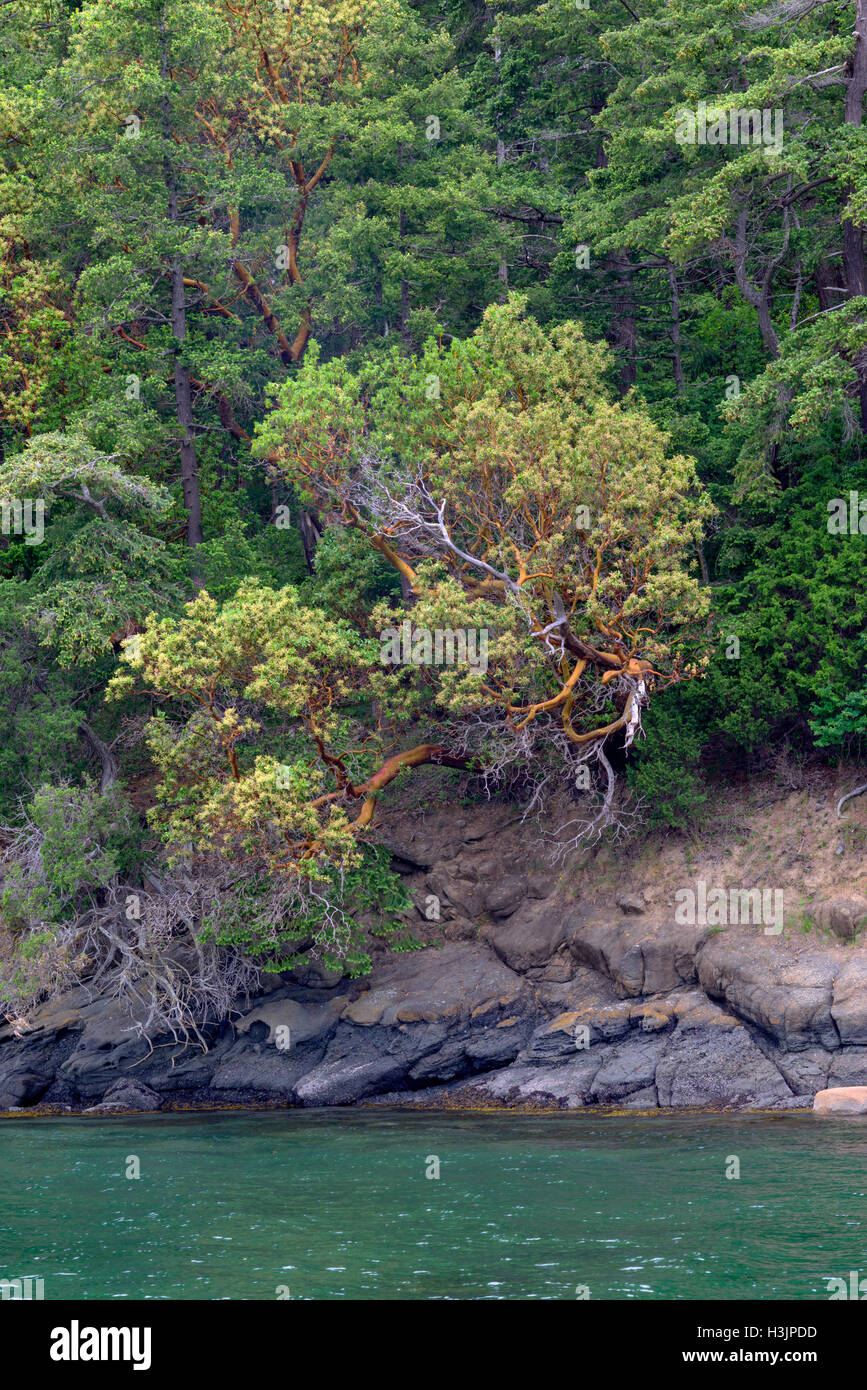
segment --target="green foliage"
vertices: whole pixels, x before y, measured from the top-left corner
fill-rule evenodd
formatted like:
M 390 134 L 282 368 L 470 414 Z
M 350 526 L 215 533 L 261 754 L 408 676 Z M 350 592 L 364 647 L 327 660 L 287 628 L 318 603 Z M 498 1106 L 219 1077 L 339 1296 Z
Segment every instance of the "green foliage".
M 112 634 L 128 623 L 141 620 L 156 605 L 181 598 L 183 569 L 161 540 L 143 529 L 143 520 L 165 516 L 170 504 L 165 489 L 123 470 L 113 458 L 102 455 L 83 437 L 46 433 L 30 440 L 24 450 L 0 463 L 0 495 L 14 499 L 37 499 L 48 514 L 47 536 L 38 535 L 37 544 L 46 543 L 46 556 L 29 577 L 21 616 L 43 645 L 53 647 L 61 666 L 93 662 L 106 654 Z M 122 512 L 132 512 L 136 520 L 128 520 Z
M 84 769 L 83 749 L 76 737 L 82 714 L 73 703 L 81 694 L 77 673 L 62 670 L 45 658 L 36 641 L 21 623 L 21 610 L 28 591 L 24 585 L 6 578 L 0 585 L 0 723 L 5 733 L 0 745 L 0 812 L 6 817 L 15 814 L 22 796 L 45 781 L 56 781 Z
M 376 601 L 387 596 L 394 598 L 400 594 L 400 580 L 394 569 L 356 531 L 339 527 L 326 529 L 317 547 L 314 563 L 315 575 L 310 587 L 310 600 L 333 616 L 349 616 L 361 631 L 370 631 L 371 611 Z
M 846 706 L 849 693 L 859 688 L 863 671 L 863 633 L 867 624 L 867 595 L 864 588 L 864 537 L 828 533 L 828 501 L 837 496 L 848 497 L 849 481 L 828 458 L 809 466 L 801 483 L 786 490 L 773 507 L 754 508 L 751 525 L 732 535 L 731 549 L 720 554 L 717 565 L 735 564 L 741 576 L 720 588 L 715 597 L 720 640 L 706 683 L 696 696 L 703 706 L 706 732 L 744 750 L 755 751 L 782 730 L 806 738 L 811 717 L 826 720 L 831 709 Z M 739 655 L 725 656 L 730 637 L 738 638 Z
M 196 551 L 196 561 L 204 586 L 217 600 L 231 597 L 246 578 L 255 578 L 268 585 L 300 584 L 308 577 L 303 549 L 297 527 L 279 528 L 257 516 L 251 517 L 244 499 L 227 490 L 215 489 L 209 492 L 209 523 L 205 541 Z
M 6 828 L 4 849 L 0 861 L 0 999 L 10 1016 L 20 1015 L 46 995 L 55 995 L 93 972 L 100 951 L 107 963 L 115 953 L 96 931 L 97 953 L 79 941 L 80 926 L 119 877 L 137 877 L 143 856 L 140 823 L 132 807 L 117 788 L 103 795 L 86 776 L 78 787 L 60 782 L 41 786 L 20 812 L 18 826 Z
M 56 433 L 44 433 L 30 439 L 22 452 L 4 460 L 0 474 L 0 490 L 3 496 L 22 498 L 54 496 L 73 499 L 92 507 L 101 515 L 109 501 L 139 512 L 145 510 L 161 514 L 168 509 L 168 499 L 164 490 L 147 479 L 127 473 L 119 466 L 114 457 L 103 455 L 81 436 Z
M 372 648 L 343 621 L 302 603 L 292 586 L 275 592 L 248 579 L 222 607 L 204 590 L 186 606 L 182 619 L 152 617 L 145 631 L 124 643 L 123 665 L 108 684 L 109 699 L 123 698 L 140 685 L 161 700 L 171 700 L 182 719 L 168 720 L 162 712 L 147 725 L 148 745 L 161 777 L 153 820 L 175 854 L 189 846 L 200 857 L 266 865 L 274 875 L 289 875 L 306 891 L 333 871 L 352 869 L 358 862 L 357 840 L 339 798 L 329 792 L 327 758 L 317 762 L 316 752 L 342 744 L 344 733 L 343 707 L 352 705 L 374 659 Z M 284 727 L 284 744 L 291 751 L 281 763 L 273 728 L 275 720 Z
M 18 834 L 16 849 L 8 856 L 0 894 L 0 912 L 5 927 L 14 931 L 39 923 L 56 924 L 93 902 L 100 889 L 106 887 L 116 876 L 133 872 L 140 860 L 140 835 L 136 815 L 120 793 L 102 794 L 86 779 L 80 787 L 47 784 L 38 789 L 24 811 L 24 829 Z
M 358 863 L 341 875 L 330 868 L 322 880 L 322 894 L 302 913 L 275 920 L 267 884 L 260 878 L 249 878 L 222 896 L 203 922 L 202 940 L 237 949 L 254 960 L 264 973 L 278 973 L 308 964 L 310 947 L 318 948 L 317 956 L 326 970 L 340 970 L 352 977 L 367 973 L 372 965 L 367 944 L 370 936 L 383 939 L 394 951 L 413 950 L 421 945 L 409 930 L 403 916 L 414 908 L 398 874 L 390 868 L 389 853 L 380 846 L 362 845 Z
M 815 717 L 810 724 L 818 746 L 852 754 L 857 757 L 861 753 L 867 733 L 867 635 L 863 631 L 857 640 L 858 671 L 852 677 L 853 688 L 843 692 L 829 685 L 819 689 L 815 698 L 814 709 Z
M 627 769 L 627 781 L 641 803 L 642 822 L 650 828 L 692 829 L 700 819 L 708 797 L 699 766 L 703 738 L 681 700 L 662 698 L 651 707 L 645 723 L 646 739 L 632 753 Z

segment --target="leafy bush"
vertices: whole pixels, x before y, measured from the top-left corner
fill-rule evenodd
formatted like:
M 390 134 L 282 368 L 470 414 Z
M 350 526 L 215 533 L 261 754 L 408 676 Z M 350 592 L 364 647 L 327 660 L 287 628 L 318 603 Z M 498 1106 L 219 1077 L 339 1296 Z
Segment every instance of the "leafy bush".
M 110 960 L 115 950 L 100 939 L 98 946 L 78 929 L 90 910 L 119 875 L 132 873 L 140 860 L 139 829 L 134 810 L 117 791 L 103 795 L 87 780 L 82 787 L 45 784 L 37 790 L 17 827 L 4 829 L 7 843 L 0 860 L 0 1012 L 12 1017 L 24 1015 L 41 997 L 58 993 L 93 972 L 100 951 Z
M 367 973 L 372 968 L 367 943 L 368 935 L 382 938 L 395 950 L 411 950 L 420 946 L 400 916 L 414 907 L 399 876 L 390 867 L 388 853 L 382 846 L 361 845 L 360 862 L 342 875 L 330 870 L 319 896 L 310 901 L 302 914 L 283 913 L 284 901 L 274 896 L 270 882 L 262 876 L 248 878 L 220 898 L 205 920 L 201 940 L 238 950 L 266 973 L 278 973 L 307 963 L 311 946 L 327 970 L 340 969 L 352 977 Z M 373 925 L 363 920 L 375 915 Z
M 675 701 L 661 699 L 652 704 L 645 723 L 647 738 L 632 752 L 627 770 L 627 781 L 634 793 L 641 799 L 644 823 L 653 828 L 688 829 L 700 816 L 708 797 L 699 768 L 699 760 L 703 741 L 701 733 L 685 716 Z
M 0 913 L 8 928 L 22 928 L 40 923 L 58 923 L 87 906 L 118 875 L 131 873 L 140 858 L 139 829 L 136 814 L 118 791 L 102 794 L 87 779 L 82 787 L 42 785 L 25 810 L 23 826 L 6 831 L 11 840 L 2 857 L 3 880 L 0 895 Z

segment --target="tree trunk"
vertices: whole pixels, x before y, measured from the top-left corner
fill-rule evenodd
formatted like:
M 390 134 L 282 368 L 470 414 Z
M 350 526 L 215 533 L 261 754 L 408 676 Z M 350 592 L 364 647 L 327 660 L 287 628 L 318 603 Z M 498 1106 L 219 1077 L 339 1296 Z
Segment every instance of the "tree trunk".
M 505 145 L 500 133 L 500 115 L 499 110 L 495 117 L 496 149 L 496 156 L 497 168 L 501 169 L 505 163 L 506 152 Z M 508 292 L 509 285 L 507 260 L 503 257 L 499 260 L 498 277 L 503 287 L 504 299 Z M 502 54 L 502 49 L 499 41 L 494 41 L 493 50 L 495 67 L 499 70 Z M 486 22 L 490 22 L 491 11 L 486 8 L 485 13 Z
M 508 269 L 508 263 L 505 258 L 501 258 L 499 262 L 498 271 L 498 278 L 502 284 L 507 294 L 509 286 Z M 505 146 L 503 141 L 498 133 L 496 144 L 496 156 L 498 169 L 505 164 Z M 496 51 L 496 61 L 499 62 L 499 47 Z
M 197 547 L 203 540 L 201 501 L 195 444 L 190 375 L 189 367 L 182 361 L 180 346 L 176 348 L 174 374 L 177 421 L 183 432 L 181 438 L 181 476 L 184 504 L 187 511 L 187 542 L 190 547 Z M 172 290 L 172 332 L 177 344 L 182 344 L 186 337 L 185 293 L 183 283 L 183 266 L 175 261 L 171 267 Z
M 677 395 L 683 396 L 685 387 L 682 367 L 679 310 L 679 295 L 675 270 L 673 266 L 668 266 L 668 277 L 671 294 L 671 310 L 672 326 L 669 334 L 673 346 L 672 363 Z
M 314 574 L 314 556 L 322 530 L 321 524 L 316 513 L 307 509 L 302 508 L 299 513 L 298 526 L 309 574 Z
M 637 377 L 637 329 L 635 315 L 635 302 L 632 269 L 628 255 L 616 254 L 610 258 L 611 267 L 620 281 L 620 289 L 616 291 L 612 312 L 611 331 L 614 347 L 621 350 L 623 354 L 620 376 L 621 389 L 627 391 L 635 384 Z
M 845 123 L 859 129 L 862 125 L 864 96 L 867 85 L 867 0 L 856 0 L 855 45 L 846 89 L 845 110 Z M 849 298 L 867 295 L 867 261 L 865 257 L 863 228 L 848 218 L 843 218 L 843 264 Z M 862 432 L 867 433 L 867 363 L 858 361 L 859 383 L 860 419 Z M 848 198 L 854 190 L 848 188 L 844 193 Z
M 734 266 L 737 285 L 745 300 L 755 309 L 763 342 L 769 354 L 775 358 L 779 356 L 779 340 L 771 316 L 770 291 L 774 268 L 781 257 L 777 257 L 768 266 L 760 284 L 752 283 L 747 272 L 747 212 L 744 207 L 739 213 L 734 248 Z M 788 244 L 788 223 L 784 247 Z
M 176 345 L 174 372 L 176 415 L 181 432 L 181 476 L 184 504 L 187 511 L 187 544 L 193 549 L 203 542 L 201 500 L 196 455 L 189 366 L 183 360 L 183 345 L 186 339 L 186 301 L 184 283 L 184 266 L 174 257 L 171 264 L 171 326 Z M 166 154 L 163 159 L 164 177 L 168 195 L 168 218 L 176 227 L 180 221 L 177 182 L 171 161 Z M 161 75 L 165 83 L 169 80 L 169 59 L 165 23 L 161 17 L 160 22 L 161 48 Z M 168 142 L 172 135 L 171 111 L 168 97 L 164 94 L 161 100 L 164 134 Z M 201 586 L 201 577 L 194 572 L 194 584 Z
M 859 129 L 862 124 L 864 96 L 867 85 L 867 0 L 856 0 L 855 46 L 851 62 L 851 70 L 847 81 L 844 117 L 847 124 Z M 862 227 L 845 218 L 843 224 L 843 254 L 847 285 L 851 297 L 867 294 L 867 263 L 865 257 Z
M 118 765 L 111 750 L 99 737 L 87 722 L 82 722 L 78 731 L 95 753 L 100 763 L 101 769 L 100 791 L 104 794 L 114 785 L 118 776 Z
M 841 301 L 841 293 L 842 287 L 838 284 L 839 273 L 835 271 L 828 261 L 821 259 L 816 265 L 814 279 L 819 306 L 822 311 L 826 311 L 838 305 Z
M 405 274 L 401 279 L 400 321 L 399 325 L 401 340 L 405 351 L 408 355 L 412 349 L 412 342 L 409 329 L 410 291 L 409 282 Z M 402 208 L 399 215 L 399 243 L 402 254 L 405 248 L 406 226 L 406 214 Z
M 696 542 L 696 549 L 700 565 L 702 581 L 703 585 L 709 585 L 710 581 L 709 572 L 705 554 L 702 542 L 700 540 Z

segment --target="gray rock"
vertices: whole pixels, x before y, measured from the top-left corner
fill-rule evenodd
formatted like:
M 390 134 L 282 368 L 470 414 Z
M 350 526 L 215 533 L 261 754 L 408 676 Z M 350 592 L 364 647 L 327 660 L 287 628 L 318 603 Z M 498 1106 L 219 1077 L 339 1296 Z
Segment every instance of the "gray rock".
M 301 1044 L 323 1039 L 334 1031 L 339 1016 L 347 1002 L 346 995 L 333 997 L 322 1002 L 299 999 L 284 993 L 278 996 L 272 996 L 238 1020 L 236 1026 L 237 1032 L 241 1037 L 250 1032 L 254 1025 L 261 1022 L 265 1025 L 264 1042 L 288 1052 Z
M 573 1060 L 581 1049 L 576 1034 L 578 1015 L 576 1011 L 567 1011 L 546 1022 L 534 1031 L 526 1047 L 519 1055 L 519 1062 L 542 1064 L 556 1059 Z M 628 1024 L 624 1029 L 624 1034 L 628 1029 Z
M 525 885 L 519 877 L 507 875 L 489 887 L 485 894 L 485 904 L 487 911 L 497 918 L 505 918 L 511 916 L 525 898 Z
M 574 958 L 580 963 L 609 976 L 623 994 L 634 996 L 668 991 L 695 979 L 697 951 L 707 934 L 707 928 L 671 923 L 654 931 L 628 917 L 616 918 L 580 915 L 567 926 L 566 939 Z
M 643 896 L 639 894 L 624 893 L 617 896 L 615 900 L 617 907 L 623 912 L 628 914 L 641 915 L 646 912 L 646 905 Z
M 297 1100 L 304 1105 L 314 1106 L 346 1104 L 389 1088 L 393 1084 L 404 1082 L 406 1075 L 405 1065 L 400 1059 L 378 1054 L 361 1061 L 348 1053 L 343 1056 L 334 1056 L 314 1068 L 299 1081 L 295 1090 Z
M 429 891 L 445 901 L 465 917 L 472 918 L 480 916 L 485 909 L 486 890 L 482 884 L 457 877 L 442 868 L 438 868 L 427 876 L 426 882 Z
M 564 940 L 565 928 L 562 916 L 556 909 L 541 901 L 527 901 L 510 917 L 507 925 L 496 927 L 489 937 L 498 956 L 513 970 L 522 972 L 531 968 L 544 965 L 552 957 Z
M 829 1085 L 829 1074 L 837 1061 L 846 1055 L 830 1053 L 819 1047 L 813 1047 L 795 1052 L 789 1052 L 775 1044 L 768 1046 L 766 1054 L 777 1068 L 795 1094 L 813 1094 Z
M 526 882 L 527 886 L 527 894 L 530 898 L 543 899 L 549 898 L 554 890 L 554 884 L 549 876 L 539 873 L 528 875 Z
M 113 1001 L 99 1000 L 84 1013 L 82 1030 L 76 1047 L 59 1069 L 59 1076 L 77 1089 L 84 1097 L 101 1098 L 113 1083 L 123 1079 L 131 1066 L 144 1060 L 152 1050 L 147 1041 L 136 1028 L 134 1020 Z
M 781 939 L 754 933 L 747 935 L 730 931 L 708 938 L 698 953 L 698 976 L 703 989 L 712 999 L 723 1000 L 739 1017 L 756 1025 L 791 1052 L 817 1044 L 830 1052 L 839 1047 L 840 1037 L 832 1016 L 833 981 L 838 959 L 830 952 L 817 950 L 792 958 Z
M 481 944 L 452 943 L 440 949 L 415 952 L 384 962 L 369 987 L 343 1009 L 337 1028 L 321 1060 L 296 1084 L 296 1097 L 303 1104 L 345 1104 L 382 1091 L 423 1081 L 447 1081 L 465 1074 L 503 1065 L 515 1057 L 531 1033 L 534 1017 L 532 989 Z
M 374 976 L 363 982 L 367 986 L 345 1009 L 342 1017 L 362 1026 L 378 1024 L 389 1026 L 394 1023 L 456 1021 L 471 1018 L 497 1007 L 508 1009 L 531 996 L 529 988 L 486 947 L 476 943 L 450 943 L 439 949 L 431 948 L 385 958 Z
M 393 866 L 397 872 L 412 872 L 419 869 L 430 869 L 437 861 L 438 855 L 431 843 L 422 839 L 411 842 L 402 839 L 380 836 L 380 841 L 392 856 Z
M 814 1093 L 822 1089 L 837 1087 L 867 1086 L 867 1048 L 856 1047 L 851 1049 L 847 1047 L 829 1057 L 829 1064 L 825 1069 L 825 1076 L 818 1084 L 811 1087 Z
M 463 854 L 460 859 L 461 873 L 470 881 L 484 884 L 492 882 L 496 877 L 502 873 L 502 863 L 496 856 L 488 854 L 480 855 L 471 855 Z
M 833 1024 L 839 1036 L 839 1042 L 843 1045 L 867 1045 L 867 959 L 861 954 L 847 960 L 837 968 L 833 978 L 830 1013 Z
M 569 981 L 564 983 L 542 983 L 538 989 L 538 998 L 550 1016 L 566 1011 L 590 1010 L 612 1005 L 620 1006 L 622 1002 L 614 984 L 608 977 L 586 967 L 575 965 Z
M 344 977 L 342 969 L 328 970 L 320 962 L 311 961 L 292 970 L 289 977 L 293 982 L 310 989 L 333 989 L 340 984 Z
M 138 1112 L 151 1112 L 159 1110 L 162 1105 L 161 1097 L 148 1086 L 129 1080 L 121 1080 L 110 1087 L 100 1103 L 87 1109 L 84 1113 L 118 1113 L 127 1111 Z
M 203 1076 L 197 1078 L 197 1086 L 207 1086 L 215 1095 L 232 1094 L 245 1094 L 251 1097 L 283 1101 L 288 1104 L 294 1100 L 297 1086 L 309 1070 L 312 1064 L 322 1056 L 323 1048 L 311 1053 L 310 1049 L 285 1053 L 270 1045 L 243 1044 L 229 1049 L 217 1059 L 211 1070 Z
M 666 1047 L 662 1037 L 633 1038 L 606 1049 L 604 1059 L 594 1077 L 589 1094 L 595 1104 L 615 1104 L 631 1094 L 656 1085 L 656 1074 Z
M 658 1095 L 655 1086 L 649 1086 L 623 1099 L 620 1104 L 624 1109 L 651 1110 L 658 1107 Z
M 583 1052 L 567 1065 L 548 1067 L 517 1064 L 498 1071 L 465 1086 L 464 1094 L 475 1095 L 507 1105 L 557 1106 L 572 1109 L 582 1107 L 589 1102 L 594 1077 L 599 1068 L 600 1060 Z
M 371 976 L 353 982 L 312 971 L 303 986 L 297 973 L 270 981 L 267 992 L 245 1006 L 233 1025 L 210 1031 L 207 1051 L 140 1036 L 136 1023 L 112 1002 L 78 990 L 36 1012 L 24 1036 L 0 1028 L 0 1108 L 71 1105 L 101 1115 L 159 1108 L 175 1096 L 223 1104 L 256 1100 L 303 1105 L 352 1104 L 373 1097 L 435 1103 L 574 1108 L 587 1106 L 803 1109 L 818 1091 L 867 1086 L 867 950 L 836 945 L 818 949 L 742 927 L 711 934 L 705 928 L 653 924 L 637 915 L 567 914 L 565 904 L 529 895 L 509 917 L 485 929 L 489 941 L 450 941 L 441 948 L 377 957 Z M 478 869 L 470 862 L 455 866 L 454 879 Z M 479 893 L 489 886 L 460 878 L 464 888 Z
M 841 939 L 852 940 L 867 924 L 867 899 L 859 895 L 851 895 L 847 897 L 837 897 L 823 902 L 813 911 L 818 925 L 830 931 Z
M 683 1021 L 667 1043 L 665 1053 L 656 1070 L 656 1083 L 660 1105 L 673 1107 L 762 1108 L 791 1097 L 792 1091 L 779 1071 L 760 1051 L 745 1028 L 724 1016 L 702 1026 Z
M 30 1070 L 25 1064 L 18 1066 L 14 1064 L 0 1070 L 0 1110 L 7 1110 L 26 1106 L 34 1103 L 42 1097 L 51 1083 L 52 1076 Z

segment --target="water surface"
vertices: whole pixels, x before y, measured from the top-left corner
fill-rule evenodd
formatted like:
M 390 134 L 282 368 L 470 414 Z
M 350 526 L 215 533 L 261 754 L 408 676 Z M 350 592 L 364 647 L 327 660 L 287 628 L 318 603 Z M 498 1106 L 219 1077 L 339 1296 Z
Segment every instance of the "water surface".
M 47 1299 L 276 1299 L 392 1299 L 573 1299 L 584 1285 L 593 1299 L 828 1299 L 826 1279 L 856 1270 L 867 1277 L 867 1124 L 788 1114 L 769 1116 L 597 1116 L 294 1110 L 93 1119 L 0 1120 L 0 1278 L 42 1277 Z M 127 1178 L 135 1157 L 141 1178 Z

